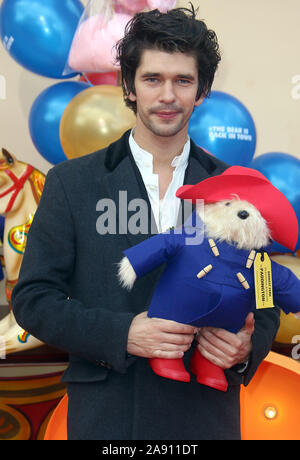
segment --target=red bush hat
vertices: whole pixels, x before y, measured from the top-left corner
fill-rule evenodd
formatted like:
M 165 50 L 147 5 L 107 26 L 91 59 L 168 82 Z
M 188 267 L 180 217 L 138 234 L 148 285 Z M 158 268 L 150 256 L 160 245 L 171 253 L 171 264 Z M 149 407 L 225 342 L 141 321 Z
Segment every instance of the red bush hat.
M 214 203 L 223 200 L 229 200 L 234 199 L 235 194 L 242 200 L 248 201 L 256 207 L 266 221 L 271 232 L 271 236 L 276 242 L 293 251 L 295 250 L 298 238 L 298 220 L 295 212 L 292 206 L 284 194 L 277 189 L 265 176 L 258 171 L 250 168 L 239 166 L 232 166 L 219 175 L 208 178 L 194 185 L 184 185 L 177 190 L 176 195 L 180 199 L 196 201 L 198 199 L 204 200 L 204 203 Z

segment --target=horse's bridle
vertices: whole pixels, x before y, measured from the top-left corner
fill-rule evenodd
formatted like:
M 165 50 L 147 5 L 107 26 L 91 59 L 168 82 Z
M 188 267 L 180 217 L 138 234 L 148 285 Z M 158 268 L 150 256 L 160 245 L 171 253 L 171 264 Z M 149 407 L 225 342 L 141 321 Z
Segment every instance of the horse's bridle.
M 11 197 L 5 210 L 4 213 L 8 213 L 12 208 L 15 201 L 19 193 L 24 186 L 25 183 L 28 179 L 34 170 L 33 166 L 28 165 L 24 173 L 18 178 L 11 170 L 9 166 L 5 161 L 5 165 L 0 160 L 0 171 L 4 171 L 10 178 L 13 182 L 13 185 L 4 192 L 0 194 L 0 198 L 4 197 L 10 193 L 13 192 Z

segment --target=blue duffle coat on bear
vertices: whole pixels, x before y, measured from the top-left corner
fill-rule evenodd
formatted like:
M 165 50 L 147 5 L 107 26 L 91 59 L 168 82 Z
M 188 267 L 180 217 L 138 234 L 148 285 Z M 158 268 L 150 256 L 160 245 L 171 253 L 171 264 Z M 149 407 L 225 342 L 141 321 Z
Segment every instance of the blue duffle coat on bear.
M 204 224 L 194 212 L 192 218 L 181 228 L 171 230 L 165 233 L 159 234 L 139 244 L 124 251 L 136 273 L 138 279 L 161 264 L 166 263 L 166 267 L 155 289 L 149 308 L 148 315 L 152 317 L 163 318 L 198 327 L 209 326 L 222 328 L 234 333 L 238 332 L 243 326 L 248 313 L 255 309 L 255 285 L 253 264 L 250 269 L 246 268 L 246 264 L 250 251 L 238 249 L 235 245 L 224 242 L 216 242 L 220 255 L 216 257 L 213 253 L 206 236 Z M 287 268 L 271 260 L 272 269 L 273 291 L 274 303 L 281 306 L 285 313 L 300 312 L 300 280 Z M 198 279 L 197 274 L 210 263 L 213 267 L 203 278 Z M 236 276 L 240 271 L 251 288 L 246 290 Z M 269 254 L 271 246 L 262 249 Z

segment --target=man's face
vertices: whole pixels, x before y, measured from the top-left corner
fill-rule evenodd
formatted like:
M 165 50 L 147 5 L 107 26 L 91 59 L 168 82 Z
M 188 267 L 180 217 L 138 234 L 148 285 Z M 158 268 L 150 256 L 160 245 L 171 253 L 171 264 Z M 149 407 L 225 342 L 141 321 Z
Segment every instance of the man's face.
M 187 55 L 179 52 L 171 53 L 155 50 L 145 50 L 142 55 L 140 64 L 136 71 L 135 80 L 135 95 L 131 92 L 128 98 L 132 101 L 136 101 L 137 107 L 137 129 L 145 129 L 156 135 L 164 137 L 170 137 L 175 135 L 183 130 L 187 132 L 189 119 L 193 111 L 195 105 L 200 105 L 203 99 L 201 98 L 196 101 L 196 97 L 198 88 L 198 74 L 196 60 L 193 56 Z

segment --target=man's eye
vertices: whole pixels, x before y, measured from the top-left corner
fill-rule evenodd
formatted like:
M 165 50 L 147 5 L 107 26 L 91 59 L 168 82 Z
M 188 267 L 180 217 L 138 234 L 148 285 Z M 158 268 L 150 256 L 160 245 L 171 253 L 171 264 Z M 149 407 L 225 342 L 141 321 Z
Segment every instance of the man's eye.
M 150 77 L 145 80 L 150 83 L 154 83 L 158 82 L 158 79 L 153 77 Z
M 182 85 L 189 85 L 191 83 L 190 80 L 181 79 L 177 81 L 179 82 L 178 83 Z

